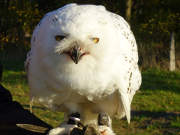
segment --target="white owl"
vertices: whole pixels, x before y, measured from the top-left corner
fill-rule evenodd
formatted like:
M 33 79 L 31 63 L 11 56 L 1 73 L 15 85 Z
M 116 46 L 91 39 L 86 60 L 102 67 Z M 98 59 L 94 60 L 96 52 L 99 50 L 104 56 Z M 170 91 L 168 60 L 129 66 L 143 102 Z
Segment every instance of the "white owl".
M 108 114 L 111 118 L 116 117 L 121 118 L 125 116 L 127 117 L 128 122 L 130 122 L 130 108 L 133 96 L 140 86 L 141 82 L 141 75 L 138 66 L 138 55 L 136 42 L 133 34 L 127 22 L 119 15 L 109 12 L 102 6 L 69 4 L 52 12 L 47 13 L 36 27 L 33 33 L 31 43 L 31 50 L 28 54 L 27 60 L 25 64 L 28 71 L 28 81 L 29 83 L 31 96 L 35 99 L 43 103 L 50 108 L 59 111 L 65 112 L 65 121 L 68 119 L 67 116 L 76 112 L 80 113 L 81 117 L 81 121 L 85 124 L 97 124 L 97 117 L 99 113 L 104 112 Z

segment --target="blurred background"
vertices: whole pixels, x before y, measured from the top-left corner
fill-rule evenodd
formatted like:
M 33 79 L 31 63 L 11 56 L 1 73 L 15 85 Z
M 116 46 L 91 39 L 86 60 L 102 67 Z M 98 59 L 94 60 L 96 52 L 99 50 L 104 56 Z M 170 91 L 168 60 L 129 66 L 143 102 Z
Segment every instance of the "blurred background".
M 159 68 L 169 70 L 170 62 L 170 56 L 175 57 L 175 61 L 174 62 L 177 69 L 180 69 L 180 7 L 180 0 L 97 0 L 55 0 L 1 0 L 0 3 L 0 60 L 1 62 L 12 59 L 15 60 L 25 59 L 25 55 L 30 47 L 30 40 L 33 30 L 45 13 L 56 9 L 68 3 L 91 4 L 104 5 L 107 9 L 124 17 L 128 21 L 135 36 L 137 41 L 139 52 L 139 62 L 141 69 L 154 68 Z M 175 44 L 172 48 L 172 51 L 174 47 L 174 54 L 170 54 L 171 47 L 171 42 Z M 173 40 L 174 42 L 170 41 Z
M 24 70 L 24 63 L 27 53 L 30 48 L 30 41 L 33 30 L 43 16 L 48 12 L 61 7 L 68 3 L 91 4 L 104 5 L 109 10 L 124 17 L 128 21 L 135 36 L 137 42 L 139 54 L 139 65 L 142 72 L 142 84 L 140 89 L 135 96 L 132 103 L 132 117 L 131 124 L 128 126 L 126 119 L 118 120 L 113 120 L 113 128 L 117 135 L 121 134 L 126 135 L 180 135 L 180 0 L 0 0 L 0 70 L 4 68 L 3 76 L 0 80 L 3 86 L 5 86 L 11 93 L 14 100 L 19 102 L 25 109 L 29 109 L 29 90 L 26 77 L 26 74 Z M 33 106 L 33 113 L 42 120 L 54 127 L 58 126 L 63 119 L 63 114 L 59 112 L 52 112 L 36 102 Z

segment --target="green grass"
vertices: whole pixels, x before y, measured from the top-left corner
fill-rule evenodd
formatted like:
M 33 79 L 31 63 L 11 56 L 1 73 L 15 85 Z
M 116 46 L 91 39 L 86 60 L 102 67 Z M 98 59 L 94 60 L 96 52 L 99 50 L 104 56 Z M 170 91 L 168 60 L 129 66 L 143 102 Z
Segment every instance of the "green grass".
M 131 123 L 132 124 L 128 125 L 126 119 L 116 120 L 115 118 L 113 121 L 113 128 L 117 135 L 180 135 L 180 72 L 171 72 L 152 69 L 142 72 L 142 76 L 143 80 L 142 85 L 140 91 L 138 91 L 133 100 L 132 107 L 132 116 Z M 10 63 L 5 64 L 5 69 L 3 75 L 3 85 L 8 89 L 9 89 L 13 96 L 13 99 L 21 103 L 25 109 L 29 109 L 29 97 L 28 95 L 29 91 L 26 78 L 26 74 L 23 70 L 23 63 L 16 64 Z M 54 127 L 58 125 L 63 119 L 63 114 L 59 112 L 53 112 L 42 106 L 36 103 L 33 108 L 33 113 L 38 117 Z

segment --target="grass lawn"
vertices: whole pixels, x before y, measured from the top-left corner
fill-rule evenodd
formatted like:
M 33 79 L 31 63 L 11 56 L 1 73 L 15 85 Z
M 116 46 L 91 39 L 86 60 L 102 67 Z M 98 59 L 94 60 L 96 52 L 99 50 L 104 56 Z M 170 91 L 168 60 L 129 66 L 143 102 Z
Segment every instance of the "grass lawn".
M 142 72 L 143 82 L 140 91 L 138 91 L 133 100 L 132 107 L 132 116 L 131 123 L 132 124 L 128 125 L 126 119 L 119 120 L 113 119 L 113 128 L 117 135 L 180 135 L 180 72 L 169 72 L 152 69 Z M 29 97 L 28 95 L 29 91 L 26 78 L 26 75 L 23 69 L 23 63 L 17 62 L 15 64 L 11 63 L 5 65 L 5 69 L 3 75 L 3 85 L 8 89 L 9 89 L 13 96 L 13 99 L 21 103 L 25 109 L 29 109 Z M 33 109 L 33 113 L 38 117 L 54 127 L 58 125 L 63 119 L 63 114 L 58 112 L 53 112 L 42 106 L 38 104 L 34 104 Z

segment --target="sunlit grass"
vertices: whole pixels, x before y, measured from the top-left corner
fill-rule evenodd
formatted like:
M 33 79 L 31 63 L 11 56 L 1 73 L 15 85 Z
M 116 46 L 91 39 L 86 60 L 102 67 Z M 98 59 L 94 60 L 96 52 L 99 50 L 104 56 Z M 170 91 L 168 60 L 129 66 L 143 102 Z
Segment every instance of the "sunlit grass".
M 180 134 L 180 76 L 180 72 L 170 72 L 158 70 L 152 69 L 154 70 L 149 70 L 142 73 L 143 81 L 141 88 L 137 93 L 134 98 L 132 104 L 132 116 L 131 123 L 132 124 L 128 125 L 126 119 L 119 120 L 113 119 L 113 127 L 117 135 L 166 135 L 176 135 Z M 27 83 L 26 75 L 24 71 L 22 66 L 23 64 L 16 67 L 16 64 L 7 64 L 4 71 L 3 78 L 3 84 L 6 88 L 10 90 L 10 91 L 13 96 L 13 100 L 17 101 L 22 104 L 25 109 L 29 109 L 29 89 Z M 53 112 L 39 104 L 34 104 L 33 109 L 33 113 L 38 117 L 54 127 L 59 125 L 59 123 L 63 121 L 63 113 L 57 112 Z

